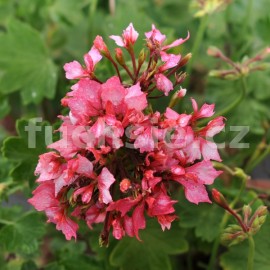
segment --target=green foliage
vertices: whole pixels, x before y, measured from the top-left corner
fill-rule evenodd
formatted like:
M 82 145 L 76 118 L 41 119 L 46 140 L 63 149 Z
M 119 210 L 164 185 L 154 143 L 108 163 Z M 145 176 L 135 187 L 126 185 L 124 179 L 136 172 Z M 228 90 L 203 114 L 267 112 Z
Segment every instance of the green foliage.
M 255 243 L 255 250 L 254 269 L 266 270 L 270 269 L 270 261 L 269 252 L 270 242 L 269 233 L 270 221 L 269 216 L 266 222 L 259 233 L 254 237 Z M 224 270 L 233 270 L 246 269 L 247 265 L 248 249 L 247 239 L 246 241 L 236 246 L 230 248 L 227 252 L 222 255 L 221 260 L 221 265 Z
M 200 238 L 203 241 L 209 242 L 213 242 L 219 235 L 220 231 L 219 225 L 221 221 L 225 211 L 216 205 L 208 204 L 207 203 L 196 205 L 191 204 L 184 199 L 179 206 L 179 210 L 178 211 L 180 218 L 179 224 L 181 228 L 190 228 L 194 229 L 196 237 Z
M 113 250 L 110 256 L 110 261 L 113 266 L 118 267 L 122 270 L 138 270 L 142 269 L 157 270 L 162 269 L 166 270 L 172 269 L 168 255 L 175 255 L 187 252 L 188 248 L 188 243 L 184 238 L 183 233 L 176 225 L 172 226 L 171 230 L 162 232 L 159 225 L 157 223 L 149 222 L 146 230 L 141 232 L 142 243 L 133 238 L 125 238 L 119 242 Z
M 19 137 L 9 137 L 4 141 L 2 150 L 3 152 L 3 156 L 7 158 L 9 161 L 14 163 L 15 165 L 11 171 L 10 174 L 13 179 L 17 181 L 29 181 L 32 186 L 35 177 L 34 176 L 34 170 L 36 166 L 38 160 L 38 156 L 46 151 L 46 143 L 50 139 L 45 135 L 50 136 L 50 134 L 46 134 L 45 130 L 48 123 L 36 123 L 34 119 L 28 121 L 23 119 L 17 121 L 16 128 Z M 35 128 L 38 130 L 35 133 Z M 29 131 L 25 130 L 28 128 Z M 33 130 L 33 133 L 30 131 Z
M 0 223 L 7 225 L 2 226 L 0 230 L 0 240 L 1 244 L 5 251 L 12 252 L 21 252 L 25 254 L 31 254 L 38 250 L 39 245 L 38 241 L 41 239 L 45 232 L 45 228 L 41 221 L 42 221 L 40 214 L 35 212 L 27 212 L 22 215 L 19 214 L 19 218 L 16 208 L 14 212 L 11 208 L 8 214 L 8 219 L 2 219 L 7 216 L 7 213 L 1 213 L 1 218 Z M 10 217 L 11 215 L 16 213 L 16 217 Z
M 24 104 L 28 104 L 32 102 L 39 104 L 44 97 L 53 98 L 55 91 L 57 76 L 57 71 L 56 67 L 50 58 L 43 40 L 38 32 L 28 25 L 16 20 L 11 20 L 7 26 L 7 33 L 0 35 L 0 93 L 4 94 L 8 94 L 15 91 L 20 90 L 22 98 Z

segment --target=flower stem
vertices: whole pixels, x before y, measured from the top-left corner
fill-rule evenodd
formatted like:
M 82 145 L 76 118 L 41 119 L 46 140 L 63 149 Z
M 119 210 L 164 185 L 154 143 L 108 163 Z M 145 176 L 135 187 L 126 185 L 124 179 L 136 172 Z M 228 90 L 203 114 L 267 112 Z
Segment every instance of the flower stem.
M 252 235 L 249 234 L 248 239 L 249 245 L 248 262 L 247 266 L 247 270 L 253 270 L 254 268 L 254 263 L 255 247 L 255 243 Z
M 214 246 L 213 244 L 211 255 L 207 269 L 208 270 L 214 270 L 214 266 L 217 256 L 219 246 L 220 242 L 220 237 L 218 237 L 215 239 Z M 242 183 L 239 192 L 232 202 L 229 206 L 232 210 L 239 200 L 246 186 L 247 178 L 248 176 L 243 173 L 244 174 L 238 174 L 237 176 L 242 179 Z M 225 228 L 227 223 L 230 216 L 229 214 L 225 212 L 225 213 L 220 224 L 219 234 L 221 234 Z M 234 174 L 235 176 L 235 171 Z
M 264 152 L 259 151 L 255 151 L 255 153 L 254 155 L 247 164 L 245 168 L 245 171 L 249 173 L 260 163 L 269 155 L 270 155 L 270 145 L 265 148 Z
M 9 225 L 14 225 L 14 222 L 2 219 L 0 219 L 0 224 Z
M 201 45 L 204 34 L 207 27 L 208 21 L 208 15 L 206 15 L 202 18 L 201 19 L 198 31 L 197 32 L 194 44 L 192 48 L 191 55 L 192 53 L 192 57 L 188 62 L 186 71 L 189 76 L 192 69 L 193 59 L 196 59 L 197 54 L 200 46 Z

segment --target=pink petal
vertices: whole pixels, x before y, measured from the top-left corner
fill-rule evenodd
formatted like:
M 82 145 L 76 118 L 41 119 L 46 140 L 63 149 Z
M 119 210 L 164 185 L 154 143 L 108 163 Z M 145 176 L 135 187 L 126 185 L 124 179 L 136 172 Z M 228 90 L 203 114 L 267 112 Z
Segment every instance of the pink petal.
M 198 163 L 196 163 L 196 164 L 186 168 L 186 172 L 189 173 L 195 174 L 197 176 L 201 183 L 206 184 L 208 185 L 213 184 L 214 180 L 221 174 L 223 173 L 222 171 L 218 171 L 214 169 L 211 161 L 202 161 Z
M 137 149 L 140 149 L 140 153 L 153 151 L 155 144 L 151 128 L 147 128 L 144 132 L 137 137 L 134 143 L 134 147 Z
M 106 167 L 105 166 L 102 170 L 101 174 L 98 177 L 98 188 L 100 193 L 99 198 L 100 201 L 106 204 L 112 202 L 112 198 L 109 190 L 110 186 L 116 181 L 114 177 Z
M 158 196 L 154 197 L 150 197 L 146 199 L 148 206 L 149 215 L 154 216 L 164 215 L 173 213 L 175 211 L 173 207 L 173 203 L 174 204 L 178 201 L 172 200 L 171 199 L 171 198 L 165 194 L 161 192 Z
M 91 177 L 93 172 L 93 165 L 87 158 L 82 156 L 79 154 L 78 153 L 77 158 L 78 166 L 76 170 L 76 173 L 80 174 L 87 177 Z
M 105 107 L 107 102 L 110 102 L 116 107 L 120 105 L 121 105 L 122 101 L 123 101 L 126 94 L 126 90 L 121 83 L 118 77 L 116 76 L 114 76 L 107 80 L 101 87 L 101 95 L 102 101 Z
M 181 58 L 181 55 L 168 54 L 164 52 L 160 52 L 162 61 L 166 63 L 159 67 L 159 71 L 162 72 L 174 67 L 178 64 Z
M 225 125 L 224 122 L 225 118 L 221 116 L 210 121 L 205 128 L 201 131 L 200 130 L 200 135 L 207 137 L 212 137 L 221 132 L 223 129 Z
M 173 110 L 171 108 L 167 107 L 164 116 L 169 119 L 177 120 L 179 116 L 179 114 Z
M 172 83 L 167 77 L 160 73 L 156 74 L 155 73 L 154 77 L 156 81 L 156 85 L 157 89 L 158 89 L 163 92 L 164 92 L 165 96 L 169 96 L 168 95 L 171 90 L 173 90 L 173 85 Z
M 52 181 L 49 181 L 42 183 L 33 191 L 33 195 L 35 195 L 30 199 L 27 201 L 34 206 L 36 210 L 41 211 L 43 211 L 48 208 L 57 206 L 61 203 L 55 198 L 55 189 L 54 184 Z
M 140 242 L 141 240 L 139 236 L 139 230 L 141 229 L 145 229 L 146 225 L 146 223 L 144 213 L 144 203 L 142 203 L 138 205 L 133 212 L 132 219 L 133 223 L 134 233 L 136 237 Z
M 85 219 L 87 224 L 90 229 L 93 229 L 92 226 L 93 223 L 100 223 L 104 222 L 106 214 L 102 207 L 98 202 L 97 204 L 96 204 L 89 208 L 85 214 Z
M 171 227 L 171 223 L 178 217 L 175 215 L 160 215 L 162 216 L 157 216 L 158 221 L 161 226 L 163 231 L 167 228 L 169 230 Z
M 148 103 L 147 101 L 146 94 L 141 91 L 141 88 L 139 82 L 135 85 L 134 85 L 127 89 L 127 93 L 125 97 L 125 102 L 127 105 L 129 109 L 134 109 L 139 111 L 143 110 L 147 107 Z M 136 100 L 136 102 L 133 101 Z
M 62 231 L 66 238 L 66 240 L 71 240 L 72 237 L 77 238 L 77 233 L 76 233 L 79 227 L 77 223 L 74 222 L 74 221 L 67 217 L 63 215 L 62 219 L 58 222 L 56 224 L 56 229 Z
M 152 31 L 144 33 L 146 34 L 144 35 L 148 38 L 146 39 L 152 39 L 156 41 L 161 45 L 164 41 L 166 39 L 166 35 L 161 34 L 161 32 L 157 29 L 156 28 L 154 24 L 152 24 Z
M 162 46 L 162 50 L 166 50 L 170 48 L 178 46 L 182 44 L 189 39 L 190 35 L 188 31 L 188 34 L 186 38 L 184 39 L 181 38 L 176 40 L 172 43 L 163 47 Z
M 133 221 L 132 217 L 130 217 L 126 215 L 124 217 L 124 229 L 128 236 L 130 237 L 134 237 L 135 233 L 134 235 L 134 230 Z
M 113 235 L 115 239 L 120 240 L 125 234 L 125 232 L 121 223 L 121 220 L 118 218 L 117 218 L 112 221 L 113 233 Z
M 125 44 L 122 38 L 122 37 L 114 35 L 112 35 L 108 37 L 110 38 L 115 41 L 115 42 L 118 46 L 123 47 L 125 46 Z
M 64 65 L 64 69 L 66 73 L 66 78 L 69 79 L 78 79 L 84 76 L 84 70 L 81 65 L 78 61 L 72 61 L 74 62 L 67 63 Z
M 126 213 L 130 211 L 132 208 L 133 207 L 138 204 L 141 198 L 140 196 L 135 199 L 133 199 L 129 197 L 117 200 L 118 201 L 113 202 L 112 201 L 108 207 L 107 206 L 107 211 L 113 211 L 113 210 L 121 212 L 121 215 L 122 217 L 126 215 Z
M 186 198 L 191 202 L 197 204 L 201 202 L 206 202 L 211 203 L 210 198 L 209 200 L 208 194 L 204 185 L 196 183 L 197 182 L 187 181 L 183 179 L 178 181 L 184 186 L 185 194 Z
M 201 148 L 201 152 L 203 156 L 205 161 L 214 160 L 221 162 L 222 161 L 218 152 L 217 145 L 213 142 L 208 141 L 201 138 L 200 137 Z
M 102 58 L 102 56 L 99 51 L 95 46 L 92 46 L 91 50 L 88 53 L 88 54 L 91 58 L 93 62 L 94 67 Z

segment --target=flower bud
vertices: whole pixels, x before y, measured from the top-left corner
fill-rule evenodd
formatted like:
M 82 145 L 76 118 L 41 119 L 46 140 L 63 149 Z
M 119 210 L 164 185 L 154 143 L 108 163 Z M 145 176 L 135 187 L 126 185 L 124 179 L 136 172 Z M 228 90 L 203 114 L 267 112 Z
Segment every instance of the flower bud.
M 215 202 L 220 206 L 225 209 L 229 209 L 227 208 L 229 207 L 227 202 L 223 195 L 216 189 L 212 189 L 212 197 L 214 201 Z
M 175 76 L 176 84 L 180 84 L 186 79 L 187 73 L 184 73 L 180 72 L 179 74 L 175 74 Z
M 179 101 L 186 95 L 187 90 L 185 89 L 180 88 L 180 90 L 176 91 L 172 97 L 168 107 L 171 108 L 173 108 L 177 103 Z
M 146 53 L 144 49 L 143 48 L 140 52 L 139 56 L 138 61 L 139 66 L 141 66 L 144 62 L 146 58 Z
M 244 222 L 247 224 L 249 218 L 252 213 L 252 210 L 250 206 L 248 205 L 244 205 L 243 209 L 242 210 L 244 217 Z
M 115 57 L 118 63 L 122 66 L 126 65 L 125 64 L 125 62 L 122 50 L 120 48 L 116 48 L 115 51 Z
M 224 54 L 216 47 L 212 46 L 208 48 L 207 53 L 208 55 L 214 57 L 218 58 Z
M 260 218 L 260 216 L 264 216 L 267 215 L 268 211 L 266 206 L 261 206 L 256 210 L 255 214 L 257 214 Z
M 181 67 L 187 64 L 190 59 L 191 59 L 192 55 L 192 53 L 189 53 L 186 55 L 180 60 L 179 67 Z
M 104 39 L 100 36 L 96 36 L 95 40 L 94 41 L 94 45 L 98 51 L 102 54 L 107 57 L 110 57 L 110 53 L 107 47 L 107 46 L 103 40 Z
M 129 179 L 125 178 L 120 182 L 120 188 L 121 192 L 126 193 L 130 187 L 131 185 L 131 183 Z

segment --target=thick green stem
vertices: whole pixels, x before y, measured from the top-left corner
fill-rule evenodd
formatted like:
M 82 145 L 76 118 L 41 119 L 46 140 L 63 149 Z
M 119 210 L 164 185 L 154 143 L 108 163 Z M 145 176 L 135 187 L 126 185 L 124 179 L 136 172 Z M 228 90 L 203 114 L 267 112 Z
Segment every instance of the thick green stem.
M 198 31 L 196 35 L 195 41 L 193 46 L 192 49 L 191 54 L 192 52 L 192 57 L 189 61 L 187 65 L 187 67 L 186 71 L 189 76 L 192 69 L 193 59 L 196 59 L 197 54 L 199 49 L 202 42 L 203 37 L 206 29 L 207 28 L 208 20 L 208 15 L 206 15 L 202 18 L 201 19 Z
M 248 236 L 249 248 L 248 259 L 247 270 L 254 270 L 254 263 L 255 247 L 255 243 L 252 235 L 250 235 Z
M 0 219 L 0 224 L 9 225 L 14 225 L 14 222 L 2 219 Z

